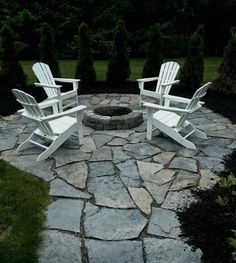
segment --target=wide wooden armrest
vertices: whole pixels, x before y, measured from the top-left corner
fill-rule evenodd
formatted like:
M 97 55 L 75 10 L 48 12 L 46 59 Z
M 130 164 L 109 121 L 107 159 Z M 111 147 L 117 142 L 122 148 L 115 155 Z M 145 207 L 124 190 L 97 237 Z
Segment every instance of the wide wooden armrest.
M 54 78 L 55 81 L 67 83 L 79 82 L 81 80 L 79 79 L 62 78 Z
M 184 103 L 188 104 L 191 100 L 192 99 L 180 97 L 179 96 L 167 95 L 163 95 L 163 98 L 168 99 L 168 100 L 177 102 Z M 206 102 L 201 101 L 199 101 L 198 104 L 202 105 Z
M 172 107 L 163 106 L 147 102 L 146 102 L 142 105 L 149 108 L 153 108 L 154 109 L 167 111 L 181 113 L 190 113 L 191 111 L 189 110 L 180 108 Z
M 146 78 L 136 79 L 136 81 L 141 82 L 147 82 L 154 81 L 158 80 L 158 77 L 149 77 L 151 78 Z
M 48 120 L 46 121 L 56 119 L 64 116 L 69 115 L 76 112 L 81 111 L 87 108 L 87 106 L 81 105 L 79 106 L 78 106 L 63 112 L 51 115 L 41 118 L 41 120 Z
M 176 84 L 179 84 L 180 80 L 176 80 L 171 82 L 166 83 L 162 83 L 161 86 L 165 86 L 163 87 Z
M 63 86 L 59 85 L 53 85 L 41 83 L 34 83 L 35 86 L 39 87 L 54 88 L 59 89 Z

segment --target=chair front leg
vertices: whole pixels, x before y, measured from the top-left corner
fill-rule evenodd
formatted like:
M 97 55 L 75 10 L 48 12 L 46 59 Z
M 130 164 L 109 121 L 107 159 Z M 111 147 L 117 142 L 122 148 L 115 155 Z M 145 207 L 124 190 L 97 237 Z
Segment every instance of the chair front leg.
M 153 109 L 148 107 L 147 110 L 147 127 L 146 138 L 149 140 L 153 139 L 152 138 L 152 121 L 153 113 Z

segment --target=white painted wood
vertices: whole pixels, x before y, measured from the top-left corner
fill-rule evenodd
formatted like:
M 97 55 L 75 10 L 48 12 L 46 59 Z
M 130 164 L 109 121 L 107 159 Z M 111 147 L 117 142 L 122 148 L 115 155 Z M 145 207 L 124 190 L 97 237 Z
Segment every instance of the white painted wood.
M 27 148 L 31 144 L 35 145 L 44 149 L 44 151 L 38 156 L 37 161 L 41 161 L 46 159 L 66 141 L 72 134 L 77 134 L 80 144 L 84 136 L 83 135 L 82 124 L 83 112 L 86 107 L 87 106 L 81 105 L 66 111 L 51 115 L 45 116 L 42 110 L 38 104 L 32 96 L 22 91 L 15 89 L 11 90 L 15 96 L 17 100 L 23 107 L 22 116 L 23 116 L 37 123 L 38 127 L 30 136 L 29 138 L 18 147 L 17 151 L 21 151 Z M 44 140 L 51 141 L 51 143 L 48 147 L 44 145 L 37 141 L 39 138 Z M 74 113 L 75 117 L 70 116 Z
M 38 62 L 33 65 L 32 69 L 40 83 L 35 83 L 35 86 L 39 87 L 43 87 L 48 97 L 48 99 L 58 99 L 58 108 L 61 113 L 65 108 L 71 107 L 73 105 L 78 105 L 78 95 L 79 79 L 59 78 L 54 78 L 51 72 L 49 65 L 46 64 L 41 62 Z M 69 91 L 65 92 L 61 92 L 61 85 L 57 85 L 55 81 L 60 82 L 71 83 L 73 89 Z M 68 99 L 73 99 L 73 103 L 67 104 L 63 103 L 63 102 Z
M 169 98 L 164 98 L 164 94 L 165 95 L 169 94 L 169 92 L 173 84 L 178 84 L 180 80 L 175 80 L 176 77 L 179 69 L 180 68 L 179 64 L 173 61 L 172 61 L 167 62 L 162 64 L 160 70 L 159 75 L 158 77 L 154 77 L 137 79 L 140 91 L 140 105 L 148 101 L 145 97 L 150 97 L 156 99 L 158 99 L 160 105 L 162 105 L 169 106 L 170 100 L 169 102 Z M 157 81 L 156 87 L 155 91 L 151 91 L 147 90 L 144 89 L 144 83 L 150 82 L 153 81 Z
M 195 145 L 187 139 L 190 135 L 194 134 L 196 136 L 201 138 L 206 139 L 207 137 L 205 133 L 195 128 L 192 123 L 187 120 L 189 115 L 193 112 L 199 109 L 203 104 L 200 100 L 206 93 L 207 90 L 212 83 L 208 82 L 196 91 L 191 99 L 185 99 L 180 97 L 174 96 L 169 96 L 170 101 L 173 100 L 173 101 L 186 102 L 186 106 L 184 109 L 180 108 L 173 107 L 167 106 L 162 106 L 147 102 L 142 105 L 147 107 L 148 112 L 147 129 L 147 140 L 152 138 L 153 127 L 157 128 L 161 131 L 185 147 L 191 149 L 196 149 Z M 155 112 L 151 114 L 151 110 L 158 110 Z M 184 136 L 180 133 L 185 133 Z

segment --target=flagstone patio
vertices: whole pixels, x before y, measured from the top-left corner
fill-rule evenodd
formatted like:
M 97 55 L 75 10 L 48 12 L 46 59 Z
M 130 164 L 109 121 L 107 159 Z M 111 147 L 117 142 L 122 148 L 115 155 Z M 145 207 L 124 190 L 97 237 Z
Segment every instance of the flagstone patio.
M 191 193 L 191 189 L 206 189 L 212 187 L 218 180 L 217 174 L 224 170 L 223 156 L 231 153 L 236 147 L 236 126 L 231 124 L 229 120 L 203 107 L 191 116 L 191 121 L 209 136 L 207 140 L 191 138 L 197 146 L 197 150 L 188 150 L 179 145 L 169 138 L 158 135 L 150 142 L 145 139 L 146 122 L 132 129 L 126 130 L 110 130 L 96 131 L 89 127 L 84 127 L 84 143 L 80 148 L 73 137 L 57 150 L 51 158 L 41 163 L 36 163 L 36 158 L 39 152 L 38 148 L 31 148 L 17 154 L 16 148 L 30 133 L 35 127 L 33 123 L 28 124 L 17 114 L 0 118 L 0 157 L 15 166 L 42 178 L 50 183 L 50 194 L 54 197 L 46 212 L 47 217 L 46 222 L 47 228 L 44 232 L 44 242 L 40 250 L 39 262 L 52 263 L 56 262 L 65 263 L 83 262 L 98 263 L 136 263 L 177 262 L 181 263 L 200 262 L 201 254 L 200 249 L 194 250 L 179 237 L 180 232 L 180 224 L 175 213 L 196 200 Z M 80 103 L 88 106 L 88 111 L 97 105 L 127 106 L 140 111 L 138 95 L 117 94 L 79 95 Z M 143 109 L 144 120 L 146 120 L 145 110 Z

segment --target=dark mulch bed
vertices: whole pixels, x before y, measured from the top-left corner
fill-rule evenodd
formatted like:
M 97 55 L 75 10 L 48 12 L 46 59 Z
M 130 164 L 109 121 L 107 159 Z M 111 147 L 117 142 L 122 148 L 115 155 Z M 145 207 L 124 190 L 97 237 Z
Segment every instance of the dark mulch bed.
M 232 229 L 236 229 L 236 219 L 228 213 L 225 208 L 216 203 L 216 199 L 218 195 L 224 196 L 226 194 L 226 190 L 221 188 L 217 185 L 211 190 L 195 192 L 196 196 L 201 200 L 196 203 L 194 203 L 184 211 L 178 214 L 182 227 L 183 236 L 187 238 L 189 244 L 201 249 L 203 253 L 203 262 L 208 263 L 229 263 L 233 262 L 231 255 L 232 250 L 227 243 L 227 238 L 232 237 Z M 232 172 L 236 175 L 236 151 L 225 159 L 226 171 L 220 174 L 220 176 L 225 176 Z

